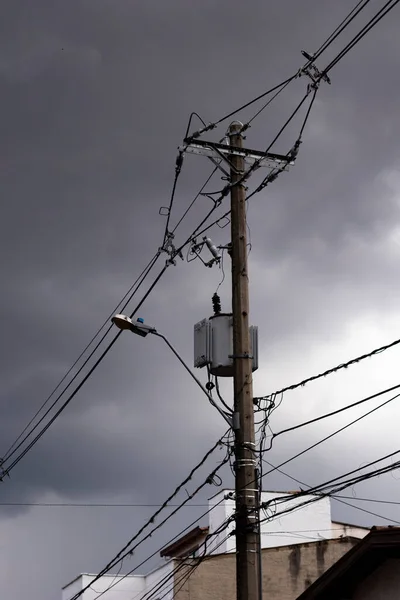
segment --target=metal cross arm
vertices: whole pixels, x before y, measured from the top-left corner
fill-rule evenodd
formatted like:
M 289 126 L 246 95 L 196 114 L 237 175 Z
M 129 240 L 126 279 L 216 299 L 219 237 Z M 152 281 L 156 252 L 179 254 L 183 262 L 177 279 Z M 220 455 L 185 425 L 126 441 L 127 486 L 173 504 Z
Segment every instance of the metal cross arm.
M 288 156 L 271 153 L 267 153 L 255 150 L 235 147 L 225 144 L 196 140 L 185 146 L 180 147 L 179 150 L 194 154 L 206 156 L 212 160 L 221 159 L 226 161 L 231 169 L 232 167 L 230 159 L 233 156 L 242 157 L 247 164 L 251 165 L 257 164 L 257 168 L 262 167 L 266 167 L 272 169 L 279 168 L 286 171 L 295 162 L 288 160 Z

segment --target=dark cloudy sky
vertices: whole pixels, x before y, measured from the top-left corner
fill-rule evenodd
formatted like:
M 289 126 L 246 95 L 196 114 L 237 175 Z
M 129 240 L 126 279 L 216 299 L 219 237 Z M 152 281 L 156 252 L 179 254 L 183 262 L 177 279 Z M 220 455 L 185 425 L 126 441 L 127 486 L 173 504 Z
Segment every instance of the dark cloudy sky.
M 2 199 L 1 238 L 1 454 L 9 447 L 159 247 L 165 224 L 158 207 L 168 205 L 175 159 L 191 111 L 197 111 L 209 123 L 291 75 L 304 63 L 300 50 L 315 51 L 353 6 L 353 0 L 249 0 L 189 1 L 177 0 L 0 0 L 1 195 Z M 262 395 L 397 338 L 400 331 L 399 95 L 400 9 L 394 9 L 332 72 L 332 86 L 322 85 L 312 111 L 296 166 L 249 202 L 251 299 L 252 321 L 260 330 L 260 368 L 255 377 L 255 394 Z M 163 500 L 224 430 L 224 424 L 161 341 L 125 335 L 117 343 L 65 412 L 0 487 L 0 503 L 157 503 Z M 56 600 L 62 586 L 81 572 L 98 572 L 152 512 L 150 508 L 0 507 L 0 595 L 15 600 Z M 191 365 L 193 324 L 211 313 L 211 297 L 221 279 L 221 271 L 180 261 L 164 275 L 139 314 L 163 331 Z M 396 449 L 399 406 L 394 403 L 285 468 L 288 473 L 313 485 Z M 392 350 L 347 371 L 288 394 L 270 424 L 275 431 L 397 383 L 400 351 Z M 253 123 L 245 144 L 264 149 L 303 95 L 308 82 L 300 78 Z M 277 463 L 345 423 L 351 417 L 347 414 L 277 440 L 268 460 Z M 206 158 L 187 156 L 170 224 L 175 224 L 210 171 Z M 201 513 L 201 508 L 189 508 L 122 569 L 127 570 Z M 400 501 L 397 479 L 390 475 L 352 491 L 357 495 Z M 384 1 L 372 0 L 364 15 L 319 60 L 324 67 Z M 184 240 L 211 206 L 207 198 L 199 200 L 177 231 L 177 242 Z M 333 504 L 334 517 L 362 524 L 385 522 L 352 509 Z M 286 153 L 300 130 L 300 117 L 274 149 Z M 357 504 L 400 522 L 398 506 Z M 293 481 L 271 474 L 264 489 L 293 489 Z M 230 229 L 214 229 L 211 235 L 217 244 L 228 243 Z M 229 296 L 229 260 L 221 293 L 226 307 Z M 216 464 L 216 455 L 194 483 L 199 483 Z M 208 190 L 219 190 L 223 184 L 216 176 Z M 213 487 L 200 497 L 200 503 L 215 491 Z M 251 109 L 238 116 L 244 120 L 253 114 Z M 224 136 L 225 124 L 215 135 Z

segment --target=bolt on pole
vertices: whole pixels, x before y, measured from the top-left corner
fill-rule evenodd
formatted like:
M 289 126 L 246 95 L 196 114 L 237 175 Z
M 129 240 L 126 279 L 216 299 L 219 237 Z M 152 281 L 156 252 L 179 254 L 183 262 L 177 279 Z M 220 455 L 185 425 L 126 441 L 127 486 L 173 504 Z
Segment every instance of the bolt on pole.
M 234 384 L 235 465 L 236 493 L 236 560 L 237 600 L 260 600 L 260 593 L 258 555 L 259 551 L 258 500 L 258 483 L 256 473 L 254 414 L 252 379 L 252 358 L 250 352 L 249 313 L 249 283 L 247 257 L 246 194 L 244 182 L 233 185 L 241 180 L 245 171 L 244 157 L 237 154 L 230 154 L 231 200 L 232 288 Z M 230 126 L 228 133 L 231 147 L 243 148 L 242 124 L 234 121 Z

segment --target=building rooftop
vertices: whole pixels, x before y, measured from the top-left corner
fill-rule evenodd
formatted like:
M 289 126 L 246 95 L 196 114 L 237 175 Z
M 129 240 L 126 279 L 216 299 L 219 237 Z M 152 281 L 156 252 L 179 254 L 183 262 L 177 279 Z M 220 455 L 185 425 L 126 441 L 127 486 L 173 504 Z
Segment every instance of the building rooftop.
M 205 539 L 209 531 L 209 527 L 200 527 L 198 526 L 193 529 L 170 545 L 162 549 L 160 553 L 160 557 L 169 557 L 180 558 L 189 555 L 195 551 Z

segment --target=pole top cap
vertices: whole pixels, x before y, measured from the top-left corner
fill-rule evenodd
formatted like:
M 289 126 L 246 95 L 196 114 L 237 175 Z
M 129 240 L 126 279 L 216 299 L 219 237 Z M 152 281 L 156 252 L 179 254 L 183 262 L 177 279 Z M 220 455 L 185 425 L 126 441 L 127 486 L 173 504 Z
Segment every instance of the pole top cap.
M 232 135 L 239 133 L 243 130 L 244 124 L 239 121 L 234 121 L 230 124 L 229 129 L 229 134 Z

